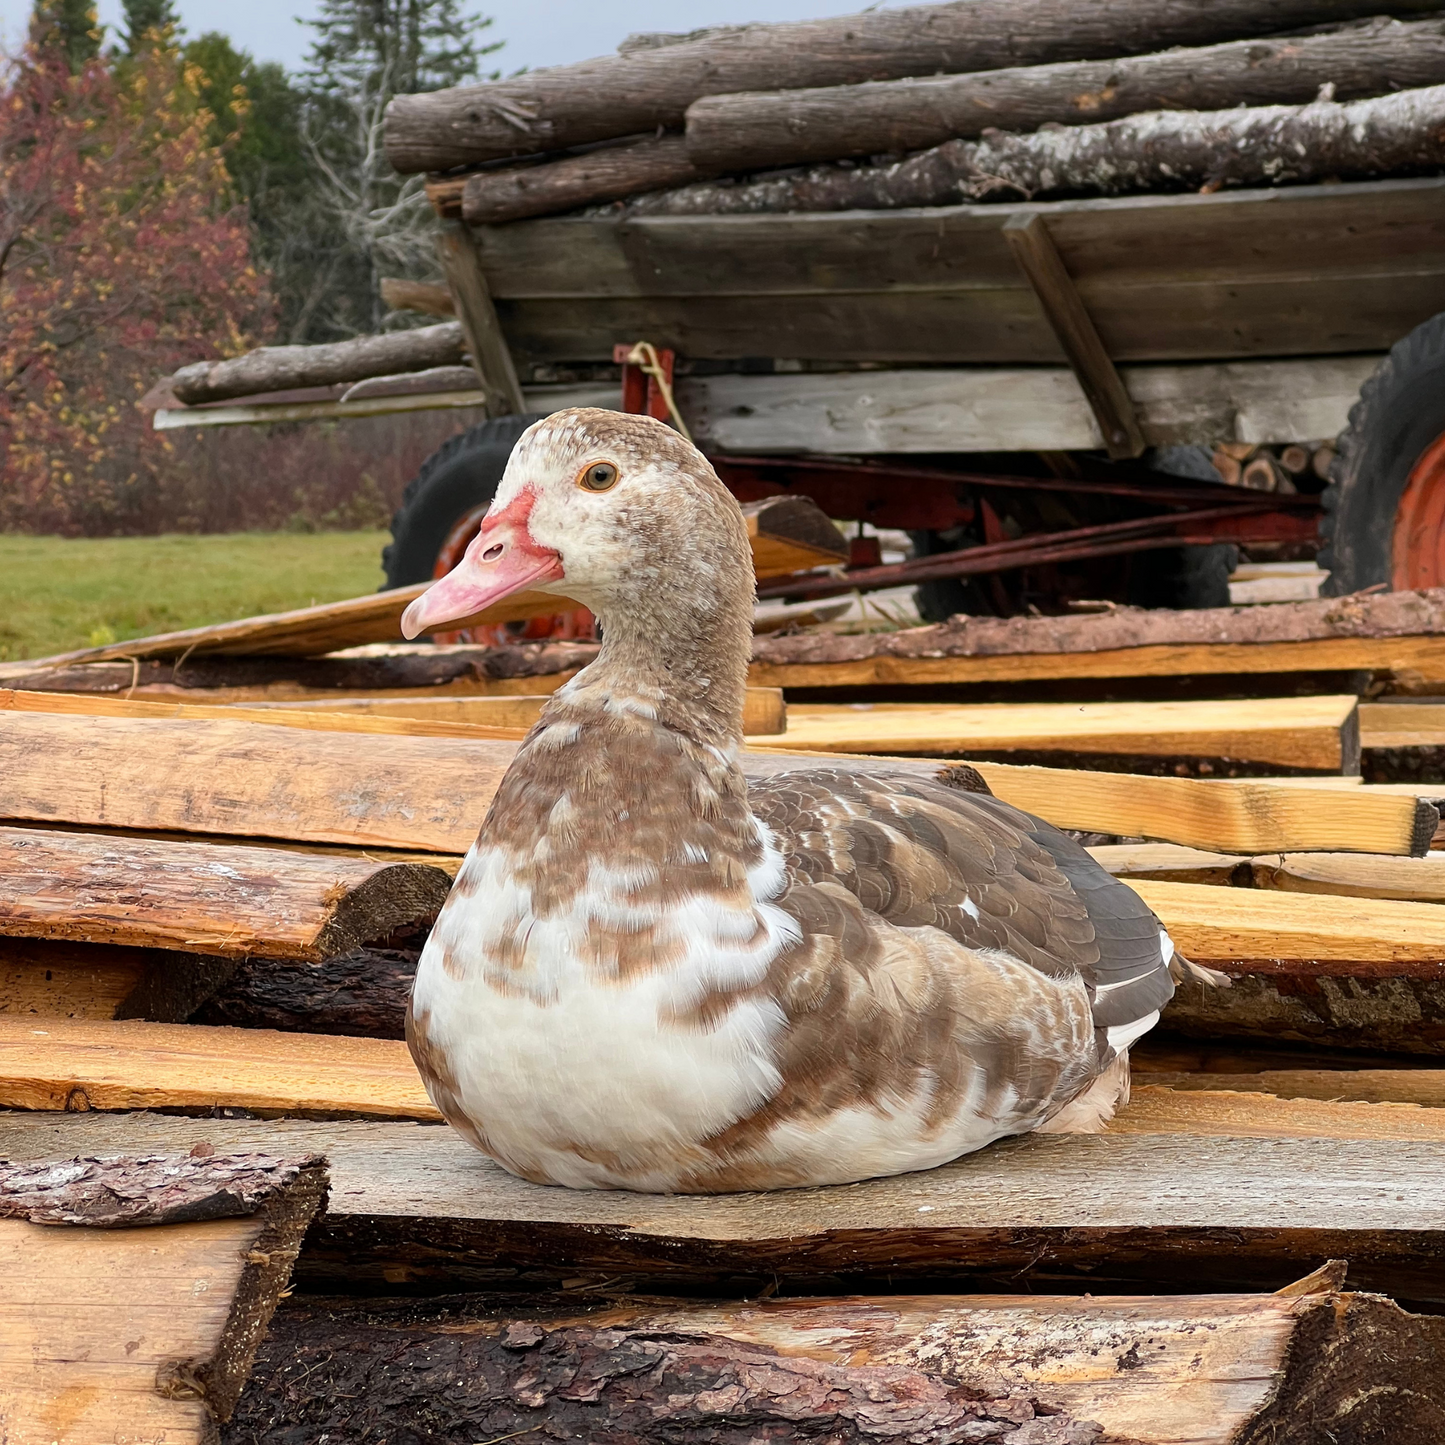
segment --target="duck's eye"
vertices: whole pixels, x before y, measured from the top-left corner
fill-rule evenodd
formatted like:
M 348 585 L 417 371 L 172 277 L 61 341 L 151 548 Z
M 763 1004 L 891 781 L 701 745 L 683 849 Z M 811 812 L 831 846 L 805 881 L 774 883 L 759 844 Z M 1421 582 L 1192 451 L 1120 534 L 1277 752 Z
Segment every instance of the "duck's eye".
M 598 462 L 590 465 L 583 471 L 578 479 L 578 484 L 584 489 L 595 492 L 602 492 L 608 490 L 615 485 L 619 478 L 618 468 L 609 462 Z

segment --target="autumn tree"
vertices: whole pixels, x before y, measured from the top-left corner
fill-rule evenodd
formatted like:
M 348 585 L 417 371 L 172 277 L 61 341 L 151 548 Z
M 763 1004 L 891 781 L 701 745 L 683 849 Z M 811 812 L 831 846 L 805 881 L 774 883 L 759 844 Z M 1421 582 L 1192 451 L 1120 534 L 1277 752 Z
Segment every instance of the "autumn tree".
M 77 71 L 100 54 L 102 34 L 96 7 L 92 0 L 38 0 L 32 16 L 30 41 L 33 47 L 63 53 L 72 71 Z
M 33 44 L 0 76 L 0 528 L 95 533 L 146 529 L 163 510 L 169 446 L 151 431 L 137 404 L 158 377 L 197 357 L 239 352 L 266 338 L 271 310 L 266 284 L 253 265 L 245 209 L 236 206 L 222 152 L 209 137 L 213 119 L 200 101 L 197 72 L 164 45 L 145 48 L 119 75 L 94 54 L 73 71 L 63 37 L 52 32 L 49 43 Z
M 123 11 L 125 23 L 125 43 L 127 51 L 133 55 L 154 38 L 163 38 L 179 24 L 171 0 L 123 0 Z

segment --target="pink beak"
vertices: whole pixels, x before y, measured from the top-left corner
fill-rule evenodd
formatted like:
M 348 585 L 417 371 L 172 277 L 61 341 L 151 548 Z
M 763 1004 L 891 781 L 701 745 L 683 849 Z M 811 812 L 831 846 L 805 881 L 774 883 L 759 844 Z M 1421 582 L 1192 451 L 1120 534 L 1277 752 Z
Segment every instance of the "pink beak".
M 562 580 L 565 576 L 559 553 L 537 544 L 528 531 L 528 519 L 536 498 L 530 490 L 523 492 L 501 512 L 485 516 L 479 534 L 468 547 L 461 562 L 407 607 L 400 624 L 403 635 L 410 640 L 445 625 L 471 618 L 499 600 L 531 586 Z

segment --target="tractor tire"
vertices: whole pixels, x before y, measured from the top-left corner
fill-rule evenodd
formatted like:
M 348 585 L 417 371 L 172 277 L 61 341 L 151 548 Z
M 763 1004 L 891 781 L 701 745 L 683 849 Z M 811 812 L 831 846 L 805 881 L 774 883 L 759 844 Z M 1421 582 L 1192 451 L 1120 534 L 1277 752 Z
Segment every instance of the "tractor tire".
M 1392 590 L 1445 585 L 1445 316 L 1444 312 L 1421 324 L 1393 347 L 1372 377 L 1364 383 L 1340 440 L 1323 501 L 1321 568 L 1330 572 L 1322 591 L 1336 597 L 1383 584 Z
M 454 525 L 470 510 L 491 502 L 516 442 L 539 415 L 519 415 L 487 420 L 448 440 L 422 464 L 415 478 L 409 483 L 391 524 L 392 541 L 383 550 L 382 563 L 388 589 L 432 580 L 438 555 Z

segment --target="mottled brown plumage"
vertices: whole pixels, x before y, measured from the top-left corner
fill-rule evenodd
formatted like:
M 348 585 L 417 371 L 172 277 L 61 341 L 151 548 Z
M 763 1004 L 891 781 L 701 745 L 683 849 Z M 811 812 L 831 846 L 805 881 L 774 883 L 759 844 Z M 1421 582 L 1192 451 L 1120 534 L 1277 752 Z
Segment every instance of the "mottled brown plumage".
M 408 1034 L 420 1070 L 442 1113 L 508 1168 L 531 1179 L 577 1186 L 706 1191 L 816 1184 L 928 1166 L 1071 1113 L 1107 1115 L 1113 1099 L 1080 1101 L 1102 1075 L 1113 1096 L 1127 1079 L 1118 1058 L 1171 994 L 1168 941 L 1144 903 L 1059 831 L 994 799 L 874 767 L 808 767 L 748 788 L 737 765 L 750 632 L 751 562 L 738 507 L 703 460 L 677 433 L 647 419 L 579 410 L 539 422 L 519 443 L 482 534 L 459 569 L 414 605 L 414 631 L 522 585 L 541 585 L 592 607 L 604 625 L 601 656 L 551 700 L 504 779 L 420 964 Z M 617 476 L 594 494 L 585 478 Z

